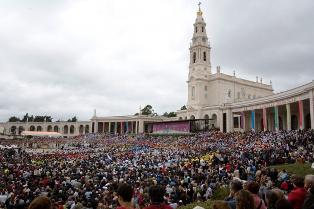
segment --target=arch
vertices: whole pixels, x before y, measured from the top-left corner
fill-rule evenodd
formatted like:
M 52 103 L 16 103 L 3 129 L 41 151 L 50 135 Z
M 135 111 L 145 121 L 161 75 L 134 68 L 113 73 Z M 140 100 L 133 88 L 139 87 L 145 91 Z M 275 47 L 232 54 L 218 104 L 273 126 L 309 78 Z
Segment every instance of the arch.
M 183 118 L 181 117 L 179 117 L 179 120 L 183 120 Z
M 4 134 L 5 132 L 5 127 L 1 126 L 0 127 L 0 134 Z
M 41 126 L 37 126 L 36 130 L 40 132 L 41 130 L 42 132 L 42 127 Z
M 217 126 L 217 114 L 214 113 L 214 115 L 213 113 L 211 117 L 212 121 L 212 128 L 218 127 Z
M 85 125 L 85 134 L 89 133 L 89 125 Z
M 207 114 L 204 115 L 205 123 L 205 131 L 208 131 L 210 127 L 209 124 L 209 115 Z
M 19 126 L 18 131 L 19 136 L 24 130 L 25 132 L 25 128 L 23 126 Z
M 47 132 L 52 132 L 52 126 L 50 125 L 48 125 L 47 130 Z
M 17 128 L 16 126 L 11 126 L 10 130 L 11 134 L 16 134 Z
M 59 128 L 56 124 L 54 127 L 54 132 L 59 132 Z
M 68 128 L 69 130 L 68 126 L 69 125 L 65 125 L 63 130 L 64 134 L 68 134 L 69 131 Z
M 195 116 L 193 115 L 191 115 L 190 118 L 191 120 L 195 120 Z
M 29 129 L 29 131 L 35 131 L 36 129 L 34 125 L 31 125 Z
M 70 134 L 74 134 L 75 130 L 75 129 L 74 125 L 71 125 L 70 128 Z
M 296 115 L 291 115 L 291 129 L 293 130 L 297 130 L 298 128 L 298 119 Z
M 196 52 L 193 52 L 193 63 L 197 62 L 196 61 Z
M 81 136 L 84 132 L 84 127 L 85 126 L 81 125 L 79 127 L 79 133 Z

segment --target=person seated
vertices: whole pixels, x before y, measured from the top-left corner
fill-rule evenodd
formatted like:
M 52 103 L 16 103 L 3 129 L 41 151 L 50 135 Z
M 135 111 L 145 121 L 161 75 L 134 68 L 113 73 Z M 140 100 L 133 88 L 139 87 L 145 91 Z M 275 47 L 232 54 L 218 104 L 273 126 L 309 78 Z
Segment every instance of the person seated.
M 165 203 L 164 196 L 166 191 L 164 190 L 166 189 L 159 185 L 154 185 L 149 188 L 149 196 L 151 201 L 150 205 L 144 208 L 145 209 L 172 209 L 169 205 Z
M 249 182 L 247 186 L 248 191 L 251 192 L 252 195 L 254 200 L 254 207 L 255 205 L 254 209 L 266 209 L 266 207 L 264 201 L 260 198 L 258 194 L 259 190 L 260 187 L 258 183 L 254 182 Z
M 120 184 L 117 190 L 117 193 L 118 201 L 120 205 L 117 209 L 133 209 L 132 202 L 131 202 L 133 195 L 133 190 L 131 186 L 125 183 L 121 184 Z
M 52 209 L 52 205 L 51 202 L 49 198 L 44 196 L 40 196 L 36 198 L 30 203 L 29 208 L 30 209 Z
M 238 180 L 233 180 L 232 182 L 231 180 L 230 187 L 230 192 L 229 196 L 225 198 L 225 202 L 226 200 L 228 204 L 231 209 L 236 209 L 236 200 L 235 196 L 238 192 L 242 190 L 243 188 L 242 182 L 241 182 Z
M 292 181 L 294 188 L 288 195 L 288 200 L 292 205 L 294 209 L 301 209 L 305 199 L 307 192 L 304 187 L 304 178 L 299 176 L 294 176 L 292 179 Z
M 304 201 L 304 205 L 303 203 L 302 209 L 314 209 L 314 185 L 309 189 L 307 190 L 309 191 L 308 194 L 307 193 L 306 197 Z M 314 179 L 314 175 L 308 175 L 304 178 L 306 179 L 309 180 L 311 180 L 309 179 L 313 177 Z M 306 180 L 305 181 L 306 183 Z
M 284 199 L 284 195 L 282 191 L 279 189 L 274 189 L 267 191 L 265 197 L 266 195 L 266 201 L 267 209 L 276 209 L 276 206 L 275 205 L 278 200 Z
M 249 191 L 243 189 L 238 192 L 237 192 L 235 196 L 236 198 L 236 209 L 254 209 L 254 201 L 253 197 Z
M 287 200 L 283 198 L 283 199 L 278 200 L 275 205 L 275 208 L 278 209 L 293 209 L 293 208 L 290 202 Z

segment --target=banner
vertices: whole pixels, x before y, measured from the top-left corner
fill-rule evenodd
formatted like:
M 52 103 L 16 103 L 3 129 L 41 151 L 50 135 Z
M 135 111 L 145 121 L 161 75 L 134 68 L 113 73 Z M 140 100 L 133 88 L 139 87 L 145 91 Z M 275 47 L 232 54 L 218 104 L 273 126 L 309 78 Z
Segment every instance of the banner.
M 255 130 L 255 111 L 253 111 L 255 110 L 251 111 L 251 128 Z
M 165 122 L 157 123 L 153 124 L 153 133 L 189 133 L 190 131 L 190 125 L 189 121 L 175 121 L 173 122 Z

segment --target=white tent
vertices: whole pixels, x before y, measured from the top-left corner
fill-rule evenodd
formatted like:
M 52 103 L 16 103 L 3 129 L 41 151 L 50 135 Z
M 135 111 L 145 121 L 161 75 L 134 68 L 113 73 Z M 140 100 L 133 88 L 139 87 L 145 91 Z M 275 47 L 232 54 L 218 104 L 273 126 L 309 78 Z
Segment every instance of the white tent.
M 44 136 L 51 137 L 60 137 L 63 135 L 57 132 L 47 132 L 31 131 L 23 131 L 21 134 L 21 135 L 26 136 L 41 136 L 46 137 Z

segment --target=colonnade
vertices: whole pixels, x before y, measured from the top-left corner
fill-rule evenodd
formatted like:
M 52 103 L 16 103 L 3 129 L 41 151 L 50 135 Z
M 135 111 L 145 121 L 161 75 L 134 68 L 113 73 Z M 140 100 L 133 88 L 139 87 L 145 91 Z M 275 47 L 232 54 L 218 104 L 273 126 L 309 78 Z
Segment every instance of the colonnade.
M 94 122 L 92 124 L 92 131 L 95 133 L 102 133 L 121 134 L 135 134 L 143 132 L 143 124 L 138 120 L 134 121 L 104 121 L 98 122 L 100 121 Z
M 308 98 L 301 98 L 297 100 L 293 100 L 289 103 L 282 104 L 276 102 L 267 104 L 259 105 L 259 108 L 254 107 L 249 107 L 245 108 L 241 111 L 234 109 L 230 108 L 223 112 L 224 116 L 222 116 L 222 120 L 225 117 L 225 121 L 220 124 L 227 127 L 221 127 L 221 131 L 229 132 L 236 131 L 247 131 L 249 130 L 266 131 L 293 130 L 314 129 L 314 104 L 313 91 L 310 91 L 310 94 Z

